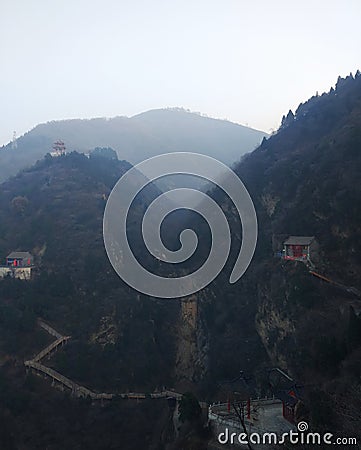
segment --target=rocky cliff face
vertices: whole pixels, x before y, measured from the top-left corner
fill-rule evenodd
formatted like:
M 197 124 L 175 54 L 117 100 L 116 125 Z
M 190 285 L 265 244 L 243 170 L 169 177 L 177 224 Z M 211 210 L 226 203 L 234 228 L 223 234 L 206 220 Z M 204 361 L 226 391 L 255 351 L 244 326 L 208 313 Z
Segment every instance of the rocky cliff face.
M 285 262 L 277 264 L 268 273 L 267 279 L 259 282 L 258 289 L 259 301 L 255 324 L 272 364 L 288 372 L 299 385 L 306 385 L 302 400 L 308 411 L 305 416 L 305 407 L 301 409 L 302 417 L 310 422 L 314 428 L 326 430 L 332 428 L 337 434 L 357 435 L 361 417 L 358 411 L 361 400 L 359 378 L 360 370 L 361 320 L 356 311 L 361 312 L 361 300 L 347 291 L 311 276 L 302 263 Z
M 180 316 L 177 327 L 177 349 L 175 365 L 175 376 L 177 383 L 182 388 L 194 388 L 206 375 L 208 367 L 208 337 L 203 322 L 199 313 L 198 306 L 199 297 L 196 294 L 181 300 L 181 307 Z
M 260 292 L 260 304 L 258 313 L 256 317 L 256 329 L 268 354 L 270 359 L 274 365 L 287 370 L 289 365 L 287 355 L 283 354 L 279 351 L 282 341 L 292 338 L 295 332 L 295 325 L 282 309 L 275 308 L 272 302 L 272 300 L 266 292 Z M 264 291 L 265 286 L 260 287 L 260 291 Z

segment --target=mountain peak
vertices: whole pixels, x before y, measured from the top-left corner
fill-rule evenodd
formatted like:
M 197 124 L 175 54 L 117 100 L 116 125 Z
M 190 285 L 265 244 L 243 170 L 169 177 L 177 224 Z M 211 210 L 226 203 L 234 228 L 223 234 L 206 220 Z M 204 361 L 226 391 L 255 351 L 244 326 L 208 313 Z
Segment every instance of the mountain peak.
M 139 114 L 130 118 L 122 116 L 112 118 L 78 119 L 53 121 L 39 125 L 21 137 L 17 139 L 17 147 L 15 151 L 10 144 L 0 149 L 0 181 L 33 164 L 51 150 L 54 142 L 59 139 L 65 143 L 67 149 L 85 153 L 96 147 L 111 147 L 116 151 L 120 159 L 124 159 L 134 164 L 150 157 L 169 152 L 186 151 L 202 153 L 216 158 L 229 165 L 240 159 L 243 154 L 252 150 L 257 147 L 266 133 L 249 128 L 223 120 L 212 119 L 198 113 L 192 113 L 181 108 L 170 109 L 156 109 Z

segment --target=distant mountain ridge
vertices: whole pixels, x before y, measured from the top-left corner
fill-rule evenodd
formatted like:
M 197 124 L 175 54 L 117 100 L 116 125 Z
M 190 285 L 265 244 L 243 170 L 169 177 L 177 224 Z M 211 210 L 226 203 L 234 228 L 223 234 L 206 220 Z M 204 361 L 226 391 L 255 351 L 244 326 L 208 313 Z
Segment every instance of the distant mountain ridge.
M 187 151 L 202 153 L 216 158 L 229 165 L 239 160 L 243 154 L 253 150 L 267 134 L 263 132 L 224 120 L 210 118 L 178 108 L 152 110 L 130 117 L 120 116 L 112 118 L 76 119 L 56 121 L 40 124 L 16 140 L 17 148 L 13 149 L 11 143 L 0 149 L 0 182 L 23 169 L 30 166 L 47 153 L 51 151 L 53 142 L 58 139 L 63 140 L 69 151 L 87 152 L 95 147 L 112 147 L 117 151 L 119 158 L 135 164 L 152 156 L 168 152 Z

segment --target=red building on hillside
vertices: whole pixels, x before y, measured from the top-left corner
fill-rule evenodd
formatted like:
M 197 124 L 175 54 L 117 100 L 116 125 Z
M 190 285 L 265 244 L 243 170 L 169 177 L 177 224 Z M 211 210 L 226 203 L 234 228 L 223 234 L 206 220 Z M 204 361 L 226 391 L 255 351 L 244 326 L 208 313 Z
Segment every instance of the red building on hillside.
M 307 236 L 290 236 L 284 243 L 283 254 L 283 258 L 287 260 L 295 260 L 304 262 L 311 261 L 312 257 L 317 251 L 318 246 L 314 236 L 309 237 Z

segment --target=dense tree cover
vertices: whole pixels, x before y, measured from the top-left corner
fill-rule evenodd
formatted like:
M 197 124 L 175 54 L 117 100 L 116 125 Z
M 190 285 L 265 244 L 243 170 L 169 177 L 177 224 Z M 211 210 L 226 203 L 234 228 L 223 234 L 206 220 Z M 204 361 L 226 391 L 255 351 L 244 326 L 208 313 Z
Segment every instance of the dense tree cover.
M 272 235 L 314 235 L 320 240 L 322 249 L 327 253 L 328 271 L 334 271 L 339 277 L 352 283 L 357 280 L 361 262 L 361 230 L 359 226 L 361 218 L 360 204 L 361 188 L 359 177 L 361 166 L 361 76 L 349 76 L 337 82 L 336 89 L 320 96 L 316 96 L 298 107 L 292 120 L 292 125 L 286 127 L 282 126 L 277 134 L 264 141 L 257 150 L 245 158 L 236 170 L 248 188 L 256 205 L 260 221 L 260 244 L 268 246 L 263 250 L 269 254 L 272 250 Z M 358 269 L 345 270 L 346 267 L 353 267 Z M 340 258 L 344 264 L 339 264 Z M 357 277 L 352 276 L 353 271 Z
M 11 250 L 28 250 L 35 256 L 35 277 L 29 282 L 8 278 L 0 280 L 0 415 L 1 421 L 0 448 L 69 448 L 151 448 L 153 438 L 157 446 L 161 438 L 153 428 L 155 419 L 161 428 L 162 413 L 166 417 L 167 405 L 161 401 L 139 404 L 115 401 L 103 408 L 69 398 L 69 393 L 58 393 L 45 382 L 25 372 L 23 361 L 30 358 L 54 339 L 37 326 L 37 318 L 41 317 L 63 333 L 73 337 L 67 346 L 47 363 L 65 375 L 93 389 L 103 392 L 121 392 L 132 390 L 151 392 L 166 385 L 171 385 L 174 355 L 174 324 L 178 317 L 178 304 L 166 304 L 140 296 L 125 285 L 114 272 L 105 253 L 102 236 L 102 219 L 107 196 L 118 178 L 132 166 L 114 158 L 111 149 L 89 158 L 75 152 L 58 158 L 47 157 L 2 185 L 0 192 L 0 249 L 2 261 Z M 151 187 L 135 203 L 133 218 L 140 216 L 145 204 L 154 194 Z
M 113 160 L 118 160 L 118 158 L 117 154 L 112 148 L 108 147 L 96 147 L 95 149 L 91 151 L 90 156 L 91 157 L 101 157 Z
M 242 284 L 249 280 L 249 286 L 255 286 L 248 291 L 258 305 L 256 321 L 260 330 L 268 330 L 263 340 L 275 363 L 285 364 L 294 377 L 315 388 L 306 395 L 313 426 L 332 427 L 341 434 L 359 434 L 360 418 L 358 411 L 360 400 L 360 321 L 354 309 L 360 310 L 360 301 L 354 294 L 311 278 L 303 264 L 277 261 L 273 257 L 274 251 L 281 249 L 283 239 L 290 235 L 315 236 L 320 245 L 316 266 L 316 271 L 348 286 L 361 287 L 361 186 L 359 179 L 361 167 L 361 78 L 358 71 L 355 76 L 339 78 L 335 87 L 329 93 L 315 96 L 298 107 L 294 114 L 290 111 L 284 119 L 278 132 L 262 142 L 261 146 L 248 156 L 235 169 L 248 188 L 256 207 L 259 224 L 259 237 L 256 255 L 251 266 L 238 287 L 229 290 L 237 290 L 240 297 L 244 292 Z M 332 409 L 335 420 L 330 415 L 321 417 L 326 407 Z M 346 420 L 345 413 L 354 420 Z M 230 304 L 227 293 L 225 301 Z
M 161 432 L 166 423 L 168 407 L 165 400 L 152 401 L 147 399 L 140 403 L 114 400 L 108 403 L 91 405 L 89 401 L 80 399 L 74 400 L 66 393 L 58 391 L 46 383 L 40 378 L 24 374 L 22 369 L 18 367 L 14 369 L 9 364 L 1 367 L 0 376 L 0 448 L 4 450 L 15 450 L 21 448 L 42 450 L 46 448 L 55 450 L 78 449 L 100 450 L 126 448 L 132 450 L 137 450 L 142 448 L 157 449 L 159 444 L 162 440 Z M 158 428 L 154 426 L 154 417 L 157 417 Z
M 138 295 L 124 284 L 113 270 L 105 253 L 102 235 L 102 219 L 107 196 L 115 182 L 131 166 L 127 163 L 108 157 L 112 150 L 107 149 L 104 154 L 89 158 L 75 152 L 58 158 L 47 157 L 31 169 L 23 172 L 3 185 L 0 194 L 0 220 L 2 231 L 0 239 L 0 250 L 3 260 L 11 250 L 27 250 L 34 254 L 36 267 L 34 278 L 30 283 L 7 279 L 0 282 L 0 318 L 1 338 L 5 350 L 23 356 L 25 352 L 23 345 L 30 333 L 36 331 L 36 318 L 40 316 L 73 338 L 66 351 L 55 360 L 55 365 L 68 375 L 93 388 L 122 390 L 140 387 L 148 391 L 169 383 L 173 356 L 171 351 L 173 344 L 171 325 L 177 318 L 178 304 L 165 305 Z M 137 202 L 133 216 L 140 217 L 150 188 Z M 27 352 L 31 349 L 30 341 L 26 347 Z M 39 346 L 34 341 L 34 351 Z

